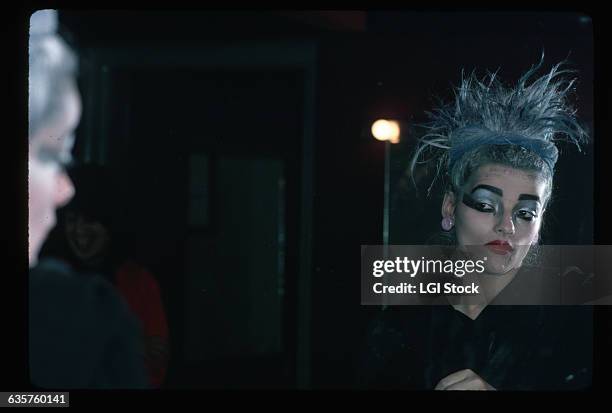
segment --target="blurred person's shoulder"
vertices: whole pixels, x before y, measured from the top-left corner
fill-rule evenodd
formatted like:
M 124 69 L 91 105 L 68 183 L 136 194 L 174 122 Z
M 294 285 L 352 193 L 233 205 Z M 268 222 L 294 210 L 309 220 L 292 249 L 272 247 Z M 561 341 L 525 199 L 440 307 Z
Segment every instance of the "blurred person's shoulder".
M 111 284 L 101 276 L 78 274 L 66 261 L 55 259 L 43 259 L 35 268 L 30 271 L 29 280 L 30 306 L 54 304 L 60 310 L 71 305 L 80 305 L 82 310 L 94 309 L 103 304 L 112 305 L 116 295 Z
M 129 367 L 129 371 L 121 373 L 127 377 L 125 382 L 119 378 L 120 373 L 103 365 L 114 360 L 131 360 L 138 348 L 139 326 L 130 313 L 125 303 L 108 281 L 99 276 L 77 274 L 66 262 L 53 259 L 44 259 L 29 273 L 29 284 L 30 373 L 34 384 L 44 386 L 74 388 L 103 387 L 124 387 L 139 386 L 139 368 L 136 364 Z
M 84 331 L 89 329 L 102 330 L 107 329 L 107 334 L 119 329 L 132 328 L 127 306 L 110 282 L 103 277 L 98 275 L 77 273 L 70 265 L 63 261 L 52 259 L 45 259 L 34 269 L 30 273 L 29 283 L 30 303 L 30 315 L 40 317 L 48 322 L 55 321 L 59 324 L 79 326 Z

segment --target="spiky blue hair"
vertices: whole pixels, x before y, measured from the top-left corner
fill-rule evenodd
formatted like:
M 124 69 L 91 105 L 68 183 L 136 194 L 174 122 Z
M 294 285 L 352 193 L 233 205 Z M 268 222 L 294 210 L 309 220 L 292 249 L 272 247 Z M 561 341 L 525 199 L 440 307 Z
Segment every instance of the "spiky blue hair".
M 529 81 L 542 66 L 544 57 L 543 53 L 541 60 L 524 74 L 514 87 L 506 87 L 497 79 L 497 72 L 488 74 L 479 80 L 473 71 L 467 78 L 462 74 L 461 85 L 454 90 L 454 102 L 450 104 L 441 104 L 439 108 L 427 114 L 430 121 L 422 126 L 427 131 L 418 144 L 410 166 L 412 173 L 417 163 L 436 162 L 436 172 L 428 191 L 444 169 L 454 189 L 460 187 L 465 179 L 467 163 L 471 158 L 472 168 L 474 163 L 474 154 L 492 146 L 502 146 L 506 148 L 503 162 L 516 167 L 532 170 L 539 170 L 552 181 L 557 154 L 556 141 L 564 140 L 576 144 L 579 150 L 588 140 L 587 132 L 578 122 L 575 116 L 576 112 L 568 103 L 568 95 L 574 88 L 576 79 L 561 76 L 575 71 L 560 68 L 567 62 L 560 62 L 547 74 L 529 83 Z M 528 165 L 524 159 L 515 166 L 510 158 L 523 158 L 526 153 L 533 155 Z M 502 152 L 501 147 L 487 152 Z M 479 156 L 482 162 L 487 161 L 487 156 Z M 429 154 L 429 159 L 421 160 Z M 488 159 L 496 162 L 500 159 Z M 515 155 L 507 155 L 511 151 Z

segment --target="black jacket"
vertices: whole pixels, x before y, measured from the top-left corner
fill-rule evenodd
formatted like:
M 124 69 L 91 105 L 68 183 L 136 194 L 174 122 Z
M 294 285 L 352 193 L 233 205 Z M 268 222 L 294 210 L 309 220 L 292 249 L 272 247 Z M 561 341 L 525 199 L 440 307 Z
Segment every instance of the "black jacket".
M 111 284 L 100 277 L 80 277 L 61 261 L 48 259 L 40 262 L 29 274 L 29 354 L 30 380 L 34 386 L 45 389 L 146 388 L 147 384 L 139 326 L 122 299 L 114 290 Z
M 448 305 L 398 306 L 388 308 L 375 314 L 367 329 L 365 347 L 358 358 L 359 384 L 367 388 L 433 389 L 441 379 L 459 370 L 470 369 L 498 390 L 583 390 L 591 385 L 593 362 L 593 310 L 591 306 L 569 305 L 503 305 L 507 303 L 518 302 L 517 296 L 533 293 L 540 296 L 542 302 L 557 302 L 561 289 L 558 277 L 526 268 L 493 301 L 496 305 L 488 305 L 474 321 Z M 585 281 L 576 275 L 576 282 L 565 282 L 563 289 L 578 290 Z M 537 302 L 527 297 L 524 302 Z
M 498 390 L 586 390 L 591 384 L 592 370 L 593 320 L 592 307 L 552 306 L 488 306 L 474 321 L 449 306 L 406 307 L 383 310 L 370 325 L 365 351 L 361 354 L 359 374 L 360 385 L 366 388 L 432 390 L 441 379 L 457 371 L 469 368 Z

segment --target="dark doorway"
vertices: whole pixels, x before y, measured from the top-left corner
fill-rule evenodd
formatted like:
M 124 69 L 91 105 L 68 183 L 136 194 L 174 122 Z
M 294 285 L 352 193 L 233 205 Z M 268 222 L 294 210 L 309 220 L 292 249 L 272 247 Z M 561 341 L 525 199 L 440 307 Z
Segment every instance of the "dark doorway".
M 207 70 L 188 67 L 158 68 L 130 66 L 112 69 L 107 73 L 109 118 L 106 146 L 108 161 L 124 178 L 125 223 L 123 232 L 136 257 L 150 267 L 158 278 L 166 306 L 171 340 L 171 361 L 165 387 L 296 387 L 298 267 L 303 124 L 304 76 L 300 70 Z

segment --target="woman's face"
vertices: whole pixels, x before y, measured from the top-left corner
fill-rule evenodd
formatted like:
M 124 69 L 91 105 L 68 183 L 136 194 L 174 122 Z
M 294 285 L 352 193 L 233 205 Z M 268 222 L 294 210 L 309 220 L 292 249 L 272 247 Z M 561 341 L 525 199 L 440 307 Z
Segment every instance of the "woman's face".
M 447 193 L 444 198 L 442 210 L 443 216 L 453 218 L 456 229 L 457 242 L 461 249 L 477 260 L 486 257 L 485 269 L 487 273 L 500 275 L 520 267 L 531 245 L 537 243 L 542 220 L 545 189 L 545 182 L 534 173 L 498 164 L 486 164 L 477 169 L 472 175 L 462 190 L 458 200 L 453 193 Z
M 66 212 L 65 229 L 66 237 L 71 248 L 75 255 L 81 260 L 86 261 L 97 259 L 105 254 L 109 245 L 110 237 L 108 230 L 103 224 L 94 220 L 87 219 L 81 214 L 71 211 Z
M 73 133 L 79 121 L 81 110 L 80 96 L 74 86 L 66 95 L 63 101 L 63 111 L 41 129 L 36 135 L 29 137 L 28 166 L 28 186 L 29 200 L 28 204 L 29 220 L 28 225 L 29 259 L 30 268 L 37 264 L 39 251 L 48 233 L 55 226 L 56 217 L 55 213 L 56 209 L 66 204 L 74 194 L 74 187 L 63 166 L 70 161 L 73 141 Z

